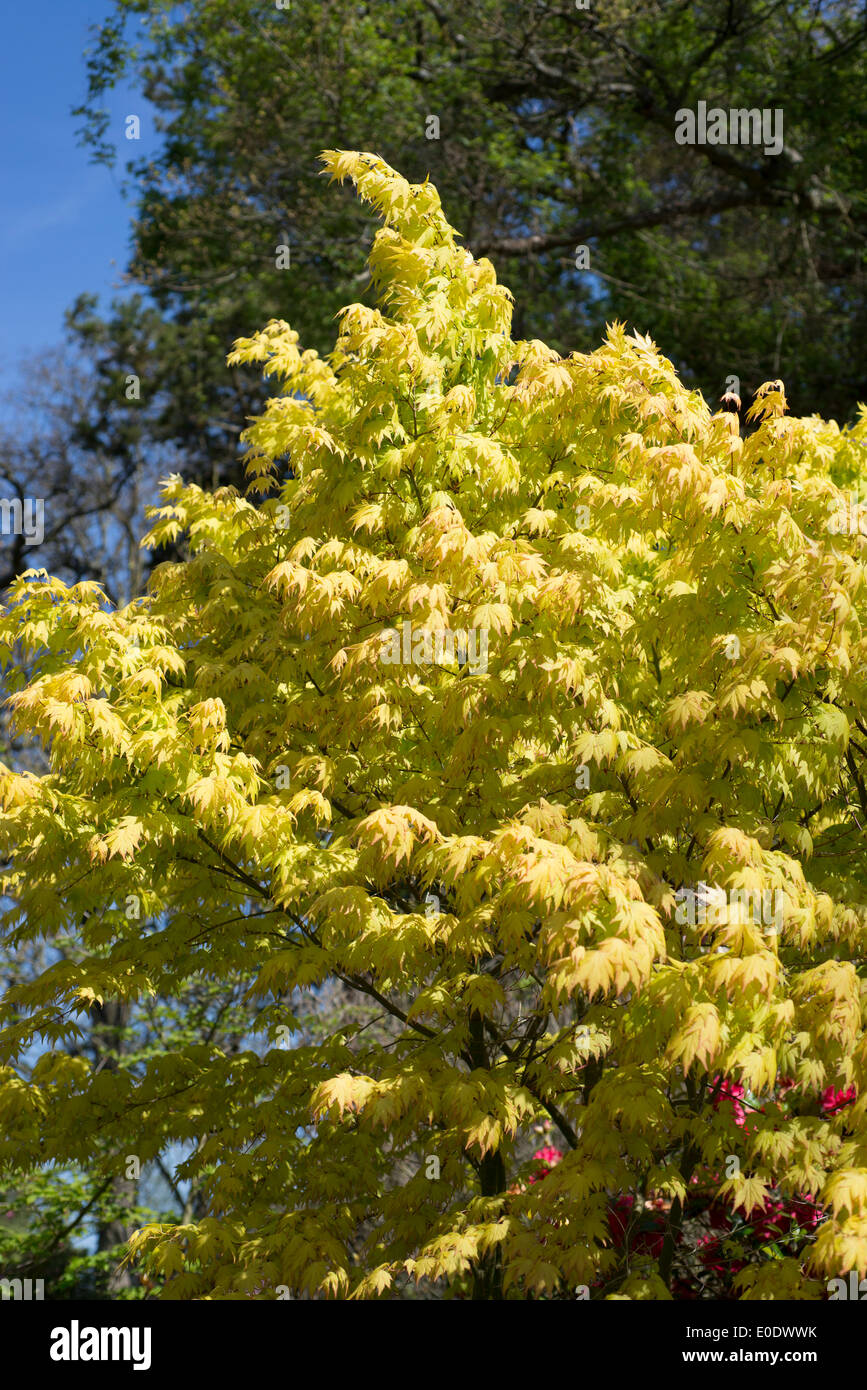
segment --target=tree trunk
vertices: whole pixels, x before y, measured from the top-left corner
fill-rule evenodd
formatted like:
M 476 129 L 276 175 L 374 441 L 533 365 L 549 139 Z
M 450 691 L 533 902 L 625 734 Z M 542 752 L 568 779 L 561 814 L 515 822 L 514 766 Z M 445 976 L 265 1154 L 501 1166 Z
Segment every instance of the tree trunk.
M 124 1049 L 124 1032 L 129 1020 L 129 1004 L 116 1001 L 107 1001 L 92 1010 L 93 1026 L 92 1040 L 98 1066 L 112 1071 L 117 1069 L 118 1059 Z M 96 1250 L 103 1252 L 125 1243 L 135 1227 L 119 1215 L 99 1225 Z M 137 1195 L 137 1179 L 126 1176 L 126 1155 L 121 1155 L 122 1169 L 112 1181 L 109 1191 L 115 1203 L 123 1209 L 134 1206 Z M 113 1295 L 132 1287 L 135 1281 L 128 1267 L 113 1269 L 108 1279 L 108 1292 Z

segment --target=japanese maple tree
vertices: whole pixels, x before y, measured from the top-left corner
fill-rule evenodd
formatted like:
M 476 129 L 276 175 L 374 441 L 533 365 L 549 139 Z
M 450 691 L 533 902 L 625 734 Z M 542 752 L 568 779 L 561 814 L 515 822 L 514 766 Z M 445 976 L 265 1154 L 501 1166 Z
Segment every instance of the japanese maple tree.
M 863 536 L 845 524 L 862 473 L 867 426 L 789 417 L 782 382 L 759 391 L 743 438 L 735 414 L 712 413 L 650 341 L 613 326 L 597 352 L 561 358 L 542 342 L 510 339 L 511 297 L 488 262 L 462 250 L 431 183 L 412 186 L 374 155 L 330 151 L 322 159 L 333 179 L 349 179 L 384 221 L 368 258 L 378 306 L 349 305 L 328 359 L 303 349 L 284 321 L 236 344 L 230 362 L 259 363 L 278 388 L 246 432 L 248 495 L 165 481 L 147 544 L 180 543 L 187 558 L 157 568 L 147 597 L 115 610 L 94 582 L 67 587 L 41 570 L 20 577 L 0 623 L 0 643 L 16 726 L 50 753 L 49 774 L 2 773 L 3 930 L 13 942 L 76 934 L 84 957 L 52 964 L 3 1003 L 0 1160 L 12 1172 L 90 1159 L 158 1156 L 185 1145 L 175 1176 L 199 1179 L 208 1213 L 191 1222 L 144 1227 L 130 1246 L 168 1298 L 393 1295 L 411 1278 L 473 1298 L 695 1296 L 689 1261 L 717 1235 L 699 1229 L 690 1192 L 731 1224 L 801 1212 L 777 1251 L 743 1237 L 733 1285 L 740 1297 L 825 1297 L 829 1279 L 867 1266 L 864 979 L 867 782 Z M 251 969 L 250 1018 L 273 1045 L 232 1050 L 204 1041 L 155 1052 L 135 1075 L 69 1054 L 79 1018 L 95 1001 L 174 997 L 196 979 L 227 980 Z M 292 999 L 335 978 L 375 1003 L 387 1031 L 350 1027 L 291 1046 Z M 35 1046 L 44 1055 L 25 1080 L 15 1063 Z M 536 1159 L 527 1138 L 543 1126 L 546 1141 Z

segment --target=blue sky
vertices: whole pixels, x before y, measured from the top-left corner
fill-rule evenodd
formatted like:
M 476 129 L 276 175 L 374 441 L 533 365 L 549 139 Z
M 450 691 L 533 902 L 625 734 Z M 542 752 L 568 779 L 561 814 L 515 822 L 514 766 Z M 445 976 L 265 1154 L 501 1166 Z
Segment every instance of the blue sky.
M 84 100 L 86 79 L 83 50 L 89 44 L 88 25 L 111 12 L 109 0 L 49 0 L 48 5 L 28 4 L 8 6 L 3 17 L 3 53 L 0 59 L 0 114 L 3 132 L 0 166 L 3 194 L 0 210 L 0 370 L 8 371 L 17 359 L 58 343 L 63 335 L 63 312 L 80 291 L 98 292 L 104 301 L 116 286 L 126 262 L 129 239 L 130 207 L 122 198 L 123 164 L 128 149 L 136 157 L 154 146 L 152 125 L 143 102 L 130 87 L 112 95 L 112 131 L 122 140 L 121 164 L 112 171 L 90 163 L 88 151 L 77 142 L 71 108 Z M 142 117 L 142 139 L 134 145 L 123 138 L 124 118 L 132 112 Z

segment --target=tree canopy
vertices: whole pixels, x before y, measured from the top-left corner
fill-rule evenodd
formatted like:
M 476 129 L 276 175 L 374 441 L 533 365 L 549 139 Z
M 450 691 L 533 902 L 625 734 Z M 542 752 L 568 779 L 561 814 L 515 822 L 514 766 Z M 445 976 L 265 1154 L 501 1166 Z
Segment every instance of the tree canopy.
M 376 231 L 368 212 L 328 195 L 314 172 L 318 150 L 333 144 L 374 150 L 413 180 L 432 177 L 473 255 L 491 255 L 517 295 L 517 335 L 542 338 L 562 353 L 594 347 L 614 318 L 658 341 L 684 380 L 715 402 L 731 374 L 751 393 L 764 380 L 784 376 L 794 409 L 849 420 L 866 393 L 864 376 L 867 149 L 864 15 L 854 0 L 784 4 L 754 0 L 613 0 L 580 8 L 569 0 L 391 0 L 387 7 L 350 0 L 297 0 L 282 10 L 268 0 L 118 0 L 93 43 L 81 128 L 99 158 L 127 156 L 135 208 L 130 274 L 158 306 L 160 319 L 142 331 L 138 353 L 150 396 L 174 382 L 160 428 L 201 464 L 200 481 L 231 442 L 243 376 L 230 386 L 214 366 L 231 341 L 273 317 L 290 318 L 306 343 L 325 353 L 331 346 L 332 316 L 358 293 L 358 246 Z M 780 148 L 749 144 L 677 143 L 678 112 L 710 107 L 778 112 Z M 138 87 L 158 122 L 159 148 L 143 159 L 107 118 L 105 98 L 119 82 Z M 109 360 L 133 372 L 137 353 L 122 311 L 102 344 Z M 281 244 L 291 247 L 291 268 L 274 264 Z M 75 317 L 92 333 L 92 316 Z
M 38 570 L 16 580 L 0 624 L 0 645 L 16 728 L 43 743 L 51 763 L 45 775 L 2 771 L 3 937 L 14 944 L 74 934 L 83 951 L 9 991 L 0 1011 L 0 1158 L 8 1170 L 153 1158 L 185 1145 L 176 1175 L 201 1181 L 201 1215 L 143 1228 L 130 1245 L 169 1298 L 390 1294 L 408 1279 L 439 1283 L 456 1296 L 669 1298 L 688 1278 L 690 1189 L 748 1218 L 774 1198 L 813 1203 L 817 1221 L 779 1258 L 746 1260 L 736 1283 L 741 1297 L 823 1297 L 827 1279 L 867 1268 L 863 816 L 867 814 L 863 536 L 851 518 L 867 428 L 789 415 L 782 381 L 759 389 L 746 439 L 733 415 L 713 412 L 648 338 L 613 325 L 599 349 L 564 357 L 537 338 L 511 338 L 512 300 L 489 262 L 461 248 L 432 183 L 411 184 L 375 155 L 332 150 L 322 157 L 332 181 L 348 179 L 381 223 L 368 257 L 378 305 L 348 304 L 334 349 L 323 359 L 282 319 L 236 343 L 231 362 L 258 365 L 278 387 L 245 432 L 248 492 L 167 479 L 147 543 L 183 542 L 188 557 L 158 566 L 146 596 L 114 608 L 94 581 L 68 586 Z M 99 1001 L 178 997 L 195 980 L 223 982 L 245 975 L 270 1047 L 235 1049 L 180 1037 L 137 1067 L 100 1068 L 63 1050 Z M 299 1019 L 287 999 L 336 979 L 377 1005 L 389 1034 L 347 1026 L 290 1046 Z M 611 1208 L 644 1220 L 661 1201 L 669 1212 L 660 1242 L 616 1241 Z M 541 1124 L 560 1158 L 539 1178 L 524 1141 Z M 35 1047 L 43 1054 L 26 1078 L 19 1060 Z M 846 1103 L 815 1104 L 828 1087 Z

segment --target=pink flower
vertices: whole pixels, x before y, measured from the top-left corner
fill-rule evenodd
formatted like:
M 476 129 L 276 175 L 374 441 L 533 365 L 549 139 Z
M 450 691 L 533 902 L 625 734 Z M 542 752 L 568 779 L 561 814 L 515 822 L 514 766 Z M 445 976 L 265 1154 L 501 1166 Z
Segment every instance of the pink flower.
M 856 1097 L 856 1088 L 852 1086 L 845 1090 L 835 1090 L 834 1086 L 829 1086 L 822 1092 L 821 1103 L 823 1111 L 829 1115 L 833 1115 L 853 1102 Z
M 557 1148 L 552 1146 L 547 1146 L 535 1151 L 534 1158 L 544 1163 L 549 1166 L 553 1166 L 559 1162 L 563 1156 L 563 1152 Z
M 724 1079 L 713 1101 L 714 1107 L 718 1108 L 723 1099 L 731 1101 L 733 1117 L 736 1125 L 743 1128 L 745 1120 L 745 1112 L 743 1106 L 738 1102 L 745 1094 L 744 1087 L 739 1083 Z
M 553 1146 L 545 1146 L 536 1151 L 533 1157 L 545 1166 L 529 1176 L 529 1182 L 534 1183 L 542 1180 L 547 1177 L 551 1170 L 563 1158 L 563 1151 Z

